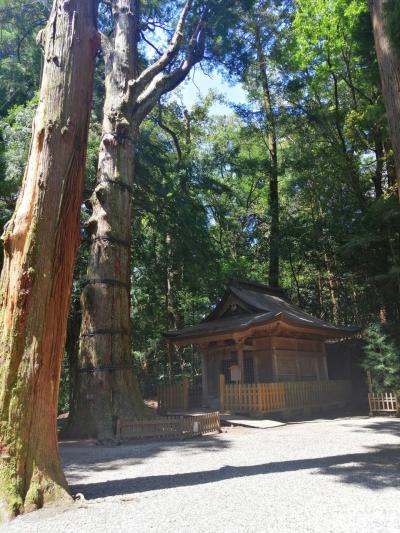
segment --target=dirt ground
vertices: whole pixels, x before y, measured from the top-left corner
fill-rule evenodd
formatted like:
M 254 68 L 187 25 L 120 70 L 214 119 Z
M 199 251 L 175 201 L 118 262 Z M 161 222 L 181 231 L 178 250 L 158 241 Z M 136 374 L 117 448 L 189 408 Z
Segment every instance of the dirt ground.
M 400 519 L 400 419 L 353 417 L 290 424 L 267 429 L 241 428 L 227 429 L 223 434 L 186 441 L 170 442 L 151 442 L 110 447 L 97 446 L 92 443 L 62 443 L 61 452 L 66 473 L 73 493 L 81 493 L 86 498 L 65 509 L 43 510 L 18 518 L 0 530 L 14 532 L 119 532 L 176 531 L 207 532 L 221 531 L 322 532 L 399 532 Z

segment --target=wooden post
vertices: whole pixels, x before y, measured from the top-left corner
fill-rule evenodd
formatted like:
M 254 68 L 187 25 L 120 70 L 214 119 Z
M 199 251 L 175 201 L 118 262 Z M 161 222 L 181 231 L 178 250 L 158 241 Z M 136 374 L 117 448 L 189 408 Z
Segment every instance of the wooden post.
M 273 371 L 273 380 L 274 382 L 278 382 L 279 380 L 278 363 L 276 349 L 274 339 L 275 338 L 271 337 L 272 361 Z
M 317 381 L 321 381 L 320 362 L 320 358 L 323 362 L 323 356 L 314 355 L 314 363 L 316 375 Z
M 300 381 L 302 376 L 300 364 L 299 354 L 298 343 L 299 345 L 297 338 L 296 341 L 296 351 L 295 355 L 296 361 L 296 366 L 297 380 Z
M 263 412 L 264 403 L 263 401 L 264 387 L 262 384 L 258 383 L 257 386 L 258 405 L 258 410 L 259 412 Z
M 207 371 L 208 373 L 207 357 L 208 353 L 206 347 L 202 348 L 201 347 L 202 365 L 202 404 L 204 408 L 208 407 L 208 380 Z
M 121 441 L 122 437 L 122 429 L 121 420 L 118 416 L 116 423 L 116 439 L 119 443 Z
M 322 347 L 323 369 L 323 375 L 322 379 L 327 380 L 329 380 L 329 375 L 328 370 L 327 359 L 325 342 L 322 341 L 321 343 Z
M 254 371 L 254 382 L 258 384 L 259 382 L 259 361 L 258 356 L 254 354 L 252 357 L 253 357 Z
M 183 404 L 183 409 L 184 411 L 188 411 L 189 407 L 189 381 L 187 377 L 185 375 L 182 380 L 182 384 Z
M 225 384 L 225 378 L 224 374 L 220 374 L 219 386 L 220 404 L 220 410 L 222 413 L 225 409 Z
M 244 354 L 242 341 L 238 343 L 236 343 L 236 346 L 238 358 L 238 365 L 240 369 L 240 383 L 244 383 Z

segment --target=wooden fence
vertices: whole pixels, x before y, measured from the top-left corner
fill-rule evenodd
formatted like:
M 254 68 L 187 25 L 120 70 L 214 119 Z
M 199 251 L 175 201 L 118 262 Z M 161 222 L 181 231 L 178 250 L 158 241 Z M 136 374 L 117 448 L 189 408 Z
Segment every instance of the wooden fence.
M 170 411 L 186 411 L 191 408 L 197 408 L 201 407 L 202 401 L 202 390 L 201 385 L 190 384 L 188 378 L 183 378 L 181 382 L 179 383 L 167 385 L 161 385 L 157 387 L 158 408 L 159 412 L 164 413 Z
M 351 396 L 351 382 L 346 380 L 340 381 L 318 381 L 250 384 L 225 384 L 224 376 L 220 375 L 220 410 L 242 413 L 257 412 L 266 412 L 312 406 L 321 406 L 349 400 Z
M 117 439 L 121 441 L 124 440 L 154 438 L 188 438 L 217 432 L 221 432 L 220 417 L 218 412 L 212 412 L 198 415 L 170 416 L 157 417 L 149 419 L 119 419 L 117 422 Z
M 395 414 L 400 417 L 400 404 L 399 397 L 392 393 L 383 393 L 379 394 L 373 393 L 369 393 L 368 395 L 370 415 L 379 414 Z
M 182 410 L 186 411 L 189 407 L 189 383 L 187 379 L 183 379 L 181 383 L 166 385 L 161 385 L 157 387 L 158 410 L 162 412 L 177 410 Z

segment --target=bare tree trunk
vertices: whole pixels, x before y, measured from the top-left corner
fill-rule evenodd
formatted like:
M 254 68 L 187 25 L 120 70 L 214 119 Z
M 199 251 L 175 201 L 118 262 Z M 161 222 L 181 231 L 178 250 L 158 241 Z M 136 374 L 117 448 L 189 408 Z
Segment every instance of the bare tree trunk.
M 400 193 L 400 58 L 392 48 L 385 30 L 385 17 L 384 10 L 385 0 L 369 0 L 369 6 L 372 22 L 376 51 L 380 74 L 383 100 L 386 110 L 391 136 L 398 189 Z
M 331 305 L 333 321 L 337 325 L 339 320 L 339 316 L 338 299 L 336 293 L 336 287 L 335 280 L 334 276 L 330 267 L 330 262 L 327 254 L 325 250 L 323 258 L 324 260 L 324 265 L 327 277 L 328 284 L 331 302 Z
M 266 134 L 266 142 L 269 154 L 270 165 L 269 174 L 269 208 L 271 220 L 269 256 L 269 285 L 272 287 L 279 287 L 280 267 L 280 236 L 279 217 L 280 213 L 279 204 L 279 185 L 278 181 L 279 177 L 277 135 L 276 121 L 268 77 L 266 59 L 261 40 L 260 29 L 256 24 L 255 31 L 257 58 L 259 75 L 263 96 L 263 103 L 265 118 Z
M 103 36 L 103 45 L 106 67 L 106 96 L 104 108 L 103 130 L 99 156 L 97 185 L 91 199 L 93 213 L 87 225 L 92 239 L 86 286 L 82 295 L 82 320 L 76 405 L 66 431 L 70 436 L 96 438 L 102 441 L 112 441 L 115 437 L 116 422 L 118 418 L 130 418 L 144 415 L 146 410 L 133 369 L 130 304 L 132 194 L 135 150 L 141 122 L 159 100 L 162 94 L 176 87 L 185 77 L 193 64 L 202 58 L 204 47 L 202 26 L 196 25 L 195 39 L 191 39 L 185 59 L 178 68 L 163 72 L 175 55 L 182 38 L 182 27 L 193 3 L 189 0 L 183 8 L 175 34 L 168 49 L 158 60 L 139 75 L 137 55 L 140 21 L 138 2 L 134 0 L 116 0 L 112 3 L 115 26 L 110 40 Z
M 98 39 L 95 23 L 96 2 L 91 0 L 55 0 L 48 24 L 40 34 L 45 56 L 43 76 L 39 104 L 34 121 L 30 152 L 21 191 L 14 214 L 3 235 L 5 255 L 0 284 L 0 509 L 2 520 L 40 507 L 50 502 L 69 499 L 67 484 L 59 460 L 56 425 L 59 378 L 64 345 L 75 255 L 80 239 L 79 221 L 89 117 L 91 106 L 93 72 Z

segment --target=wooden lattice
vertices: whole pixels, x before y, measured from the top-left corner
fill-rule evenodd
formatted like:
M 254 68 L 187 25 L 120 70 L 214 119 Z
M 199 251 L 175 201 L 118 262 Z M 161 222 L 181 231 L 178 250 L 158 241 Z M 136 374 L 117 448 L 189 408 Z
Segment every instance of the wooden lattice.
M 351 383 L 345 380 L 325 381 L 288 382 L 282 383 L 236 384 L 228 384 L 224 385 L 223 394 L 223 404 L 226 411 L 247 413 L 248 412 L 269 412 L 278 410 L 327 405 L 335 402 L 348 401 L 351 394 Z
M 371 415 L 378 414 L 395 414 L 400 415 L 400 411 L 399 398 L 395 394 L 391 393 L 382 393 L 378 394 L 374 393 L 369 393 L 368 396 L 370 413 Z
M 213 412 L 196 415 L 172 416 L 165 416 L 146 419 L 119 419 L 117 423 L 117 439 L 122 440 L 153 438 L 188 438 L 217 432 L 221 432 L 220 417 L 219 412 Z

